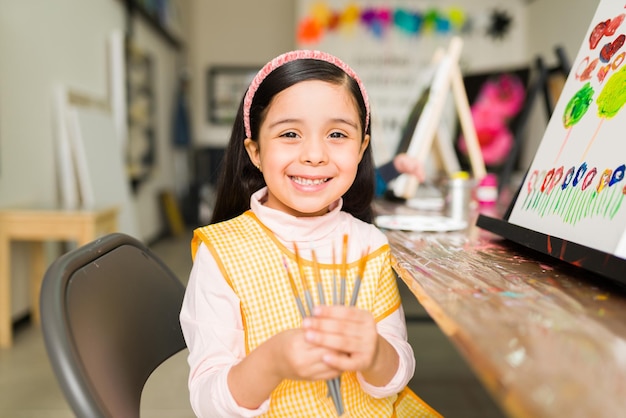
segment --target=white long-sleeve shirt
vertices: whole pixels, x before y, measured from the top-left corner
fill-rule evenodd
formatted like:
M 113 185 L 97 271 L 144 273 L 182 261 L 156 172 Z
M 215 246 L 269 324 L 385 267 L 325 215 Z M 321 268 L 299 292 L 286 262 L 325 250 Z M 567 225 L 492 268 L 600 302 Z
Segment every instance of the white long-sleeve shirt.
M 191 406 L 198 417 L 252 417 L 265 413 L 269 407 L 269 398 L 253 411 L 239 406 L 231 395 L 227 381 L 229 369 L 245 357 L 244 330 L 239 301 L 232 288 L 228 285 L 211 253 L 202 243 L 195 256 L 180 316 L 181 325 L 189 350 L 188 362 L 190 366 L 189 385 Z M 265 188 L 252 195 L 251 208 L 259 220 L 273 232 L 278 239 L 286 245 L 295 241 L 305 248 L 314 247 L 319 263 L 331 263 L 333 248 L 341 248 L 341 241 L 345 232 L 369 243 L 371 249 L 386 244 L 386 237 L 372 225 L 364 223 L 341 211 L 341 200 L 337 201 L 329 213 L 320 217 L 300 218 L 263 206 L 262 202 L 267 193 Z M 402 307 L 377 323 L 378 333 L 393 346 L 399 355 L 399 366 L 393 379 L 384 387 L 371 386 L 357 373 L 360 384 L 364 391 L 374 397 L 380 398 L 400 393 L 414 374 L 415 362 L 412 349 L 407 341 L 406 326 Z M 348 263 L 362 256 L 357 247 L 348 253 Z

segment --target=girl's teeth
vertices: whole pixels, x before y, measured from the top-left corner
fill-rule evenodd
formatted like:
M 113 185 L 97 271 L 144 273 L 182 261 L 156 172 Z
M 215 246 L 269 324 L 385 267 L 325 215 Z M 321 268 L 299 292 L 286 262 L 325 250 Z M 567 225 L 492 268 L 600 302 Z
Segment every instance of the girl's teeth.
M 299 184 L 304 185 L 318 185 L 323 183 L 327 180 L 323 179 L 314 179 L 316 180 L 293 177 L 294 181 Z

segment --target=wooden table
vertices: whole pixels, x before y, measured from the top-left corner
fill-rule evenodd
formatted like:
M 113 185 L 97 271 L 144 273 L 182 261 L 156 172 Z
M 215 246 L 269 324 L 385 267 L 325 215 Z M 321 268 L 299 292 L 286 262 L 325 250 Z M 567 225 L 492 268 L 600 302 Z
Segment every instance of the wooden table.
M 470 225 L 465 231 L 441 233 L 386 231 L 392 250 L 392 261 L 394 268 L 437 324 L 454 344 L 506 414 L 512 417 L 626 417 L 626 289 L 569 265 L 501 239 L 475 226 L 470 216 Z M 378 207 L 378 213 L 409 212 L 408 207 Z
M 14 210 L 6 209 L 0 211 L 0 348 L 10 347 L 12 343 L 11 296 L 11 242 L 17 240 L 32 241 L 32 257 L 29 288 L 30 287 L 32 318 L 35 323 L 39 323 L 39 296 L 41 284 L 46 267 L 43 243 L 50 240 L 67 241 L 74 241 L 79 245 L 86 244 L 103 234 L 117 231 L 117 217 L 118 211 L 115 207 L 101 210 L 79 210 L 75 211 L 59 210 L 18 209 Z

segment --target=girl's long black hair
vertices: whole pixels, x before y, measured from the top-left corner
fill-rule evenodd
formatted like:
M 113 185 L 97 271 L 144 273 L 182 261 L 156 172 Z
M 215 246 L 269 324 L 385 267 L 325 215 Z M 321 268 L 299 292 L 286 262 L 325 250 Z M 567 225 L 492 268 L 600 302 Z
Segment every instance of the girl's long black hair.
M 250 208 L 251 195 L 266 185 L 261 172 L 251 162 L 244 145 L 245 134 L 243 118 L 243 97 L 242 99 L 233 126 L 228 146 L 221 164 L 217 187 L 215 205 L 210 223 L 216 223 L 238 216 Z M 252 139 L 258 141 L 259 128 L 266 115 L 267 109 L 275 95 L 297 83 L 308 80 L 319 80 L 338 85 L 345 85 L 351 93 L 357 105 L 361 126 L 365 126 L 366 110 L 363 97 L 356 81 L 335 65 L 324 61 L 312 59 L 301 59 L 286 63 L 269 74 L 261 84 L 254 96 L 250 112 L 250 119 Z M 370 141 L 359 164 L 355 180 L 343 197 L 343 210 L 366 222 L 372 222 L 372 210 L 371 203 L 374 196 L 374 165 Z M 371 130 L 369 126 L 363 134 L 362 141 L 366 134 L 370 134 Z

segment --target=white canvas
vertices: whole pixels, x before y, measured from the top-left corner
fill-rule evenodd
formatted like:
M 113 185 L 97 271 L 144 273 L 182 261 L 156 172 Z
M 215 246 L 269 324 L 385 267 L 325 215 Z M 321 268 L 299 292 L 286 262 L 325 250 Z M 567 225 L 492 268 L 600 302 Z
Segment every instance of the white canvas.
M 58 85 L 54 90 L 55 116 L 55 126 L 56 130 L 55 141 L 55 156 L 61 203 L 62 209 L 73 210 L 78 209 L 80 205 L 80 200 L 78 188 L 76 182 L 76 175 L 73 163 L 72 153 L 68 130 L 67 93 L 65 86 Z
M 114 121 L 110 113 L 94 108 L 85 108 L 73 107 L 68 110 L 69 131 L 82 204 L 83 209 L 98 209 L 115 206 L 119 209 L 118 223 L 120 232 L 139 238 L 137 220 L 128 178 L 126 174 L 124 160 Z
M 612 0 L 601 0 L 590 24 L 531 166 L 525 178 L 509 218 L 509 222 L 547 235 L 556 237 L 625 258 L 626 207 L 624 203 L 626 162 L 626 111 L 622 108 L 626 100 L 626 34 L 626 10 L 623 2 Z

